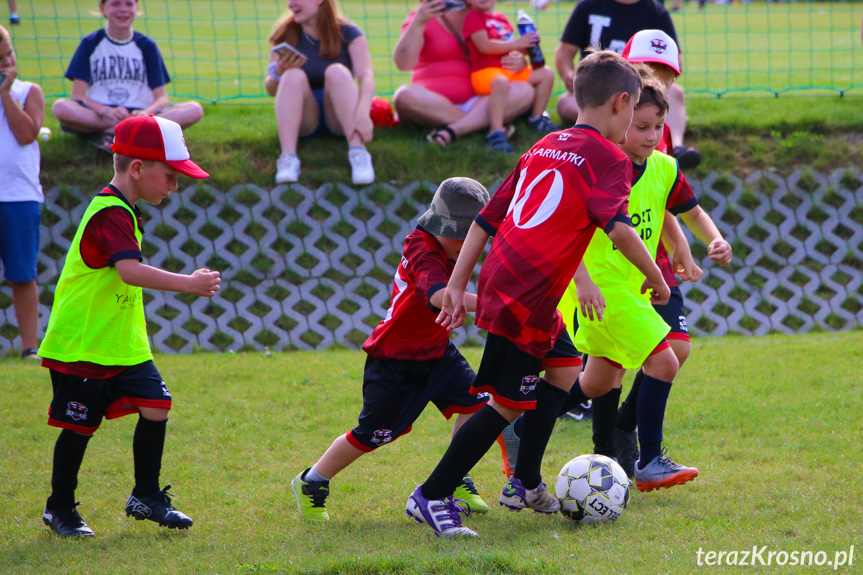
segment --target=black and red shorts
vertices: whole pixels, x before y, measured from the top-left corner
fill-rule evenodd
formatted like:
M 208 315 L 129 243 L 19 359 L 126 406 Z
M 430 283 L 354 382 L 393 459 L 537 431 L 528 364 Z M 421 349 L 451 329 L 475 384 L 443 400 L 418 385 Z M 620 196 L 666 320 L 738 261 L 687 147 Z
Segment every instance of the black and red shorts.
M 653 307 L 671 329 L 670 333 L 666 337 L 665 339 L 690 341 L 687 322 L 685 314 L 684 303 L 682 292 L 679 287 L 670 287 L 671 295 L 667 304 L 663 306 L 655 305 Z
M 424 361 L 367 358 L 364 371 L 363 394 L 363 406 L 357 426 L 346 435 L 347 440 L 356 448 L 366 452 L 371 451 L 394 440 L 400 436 L 409 433 L 412 425 L 430 402 L 448 419 L 455 413 L 475 413 L 489 400 L 486 394 L 477 395 L 469 392 L 476 374 L 454 344 L 449 343 L 440 359 Z
M 172 396 L 152 360 L 140 364 L 128 367 L 118 374 L 104 379 L 89 379 L 62 373 L 53 369 L 50 370 L 53 389 L 53 398 L 49 411 L 48 425 L 54 426 L 90 435 L 97 430 L 103 418 L 112 419 L 139 412 L 139 407 L 148 407 L 170 409 L 172 404 Z
M 497 403 L 516 410 L 530 410 L 535 408 L 536 400 L 536 389 L 540 379 L 540 373 L 548 367 L 581 366 L 583 361 L 563 325 L 554 345 L 544 358 L 539 358 L 519 349 L 512 341 L 503 336 L 488 333 L 485 347 L 476 380 L 470 391 L 475 393 L 486 392 L 492 395 Z

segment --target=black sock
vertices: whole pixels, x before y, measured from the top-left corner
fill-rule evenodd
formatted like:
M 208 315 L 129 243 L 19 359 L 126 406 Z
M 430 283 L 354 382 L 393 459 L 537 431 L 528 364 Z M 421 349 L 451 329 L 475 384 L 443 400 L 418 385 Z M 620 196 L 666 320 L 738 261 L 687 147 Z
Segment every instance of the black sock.
M 645 375 L 643 378 L 637 405 L 638 437 L 640 452 L 640 468 L 646 466 L 652 459 L 661 454 L 661 445 L 663 438 L 663 426 L 665 409 L 673 382 L 667 382 Z
M 423 484 L 422 494 L 428 499 L 439 500 L 452 495 L 455 489 L 466 475 L 486 453 L 509 422 L 492 407 L 485 405 L 466 421 L 453 438 L 446 452 L 432 473 Z
M 617 457 L 613 436 L 621 390 L 620 388 L 614 388 L 605 394 L 593 399 L 593 437 L 595 453 L 612 458 Z
M 617 422 L 617 426 L 625 431 L 630 432 L 634 431 L 637 425 L 637 408 L 638 396 L 644 376 L 643 369 L 639 369 L 635 376 L 630 390 L 627 397 L 621 405 L 618 411 Z
M 159 481 L 166 431 L 167 419 L 162 421 L 153 421 L 140 416 L 134 433 L 133 446 L 135 485 L 132 494 L 137 497 L 150 495 L 159 491 Z
M 78 473 L 89 441 L 92 436 L 83 436 L 71 430 L 63 429 L 60 434 L 55 445 L 53 459 L 52 482 L 52 493 L 46 504 L 49 510 L 71 505 L 75 503 L 75 491 L 78 481 Z
M 541 464 L 543 456 L 561 408 L 561 404 L 567 400 L 567 392 L 550 384 L 541 378 L 536 391 L 536 409 L 524 412 L 523 433 L 521 437 L 516 465 L 516 475 L 526 489 L 534 489 L 541 483 Z
M 521 438 L 523 431 L 523 426 L 524 414 L 520 415 L 513 424 L 513 430 L 516 436 Z
M 579 378 L 577 378 L 560 408 L 558 416 L 562 416 L 568 412 L 576 408 L 580 404 L 586 402 L 589 398 L 583 392 L 581 388 Z

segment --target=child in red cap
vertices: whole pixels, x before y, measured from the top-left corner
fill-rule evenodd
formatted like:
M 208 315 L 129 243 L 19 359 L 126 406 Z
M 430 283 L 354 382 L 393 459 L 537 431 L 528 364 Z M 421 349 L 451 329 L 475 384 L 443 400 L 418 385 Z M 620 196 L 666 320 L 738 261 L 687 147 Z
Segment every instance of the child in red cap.
M 172 397 L 154 364 L 147 336 L 142 288 L 181 292 L 212 298 L 219 289 L 220 273 L 201 268 L 189 275 L 176 274 L 141 263 L 142 219 L 136 204 L 140 199 L 155 206 L 176 189 L 179 173 L 200 179 L 209 176 L 190 159 L 179 124 L 153 115 L 129 118 L 117 124 L 113 146 L 115 178 L 91 200 L 73 239 L 54 295 L 54 302 L 46 334 L 38 353 L 50 370 L 53 389 L 48 424 L 62 429 L 54 450 L 51 495 L 47 501 L 42 521 L 61 536 L 91 537 L 94 533 L 76 510 L 75 492 L 78 472 L 88 443 L 104 417 L 111 419 L 138 412 L 139 416 L 133 442 L 135 485 L 125 507 L 126 514 L 139 520 L 148 519 L 170 528 L 189 528 L 194 521 L 173 507 L 166 487 L 160 491 L 159 480 L 167 419 Z

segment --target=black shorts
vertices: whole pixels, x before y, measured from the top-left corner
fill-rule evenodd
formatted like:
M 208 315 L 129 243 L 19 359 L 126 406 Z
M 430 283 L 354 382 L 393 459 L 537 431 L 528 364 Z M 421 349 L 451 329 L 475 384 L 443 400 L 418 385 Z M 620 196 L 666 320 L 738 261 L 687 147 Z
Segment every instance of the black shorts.
M 663 319 L 671 329 L 670 333 L 665 338 L 669 340 L 679 340 L 690 341 L 690 337 L 687 324 L 684 307 L 682 292 L 679 287 L 670 287 L 671 294 L 668 304 L 663 306 L 653 305 L 654 309 Z
M 104 379 L 88 379 L 70 375 L 50 369 L 53 389 L 53 398 L 49 411 L 48 425 L 54 426 L 90 435 L 97 430 L 103 418 L 112 419 L 139 412 L 139 407 L 148 407 L 170 409 L 172 402 L 171 394 L 152 360 L 125 369 L 115 376 Z
M 536 404 L 535 393 L 540 378 L 539 374 L 547 367 L 570 366 L 581 366 L 582 360 L 563 325 L 554 345 L 544 358 L 539 358 L 521 350 L 510 340 L 503 336 L 488 333 L 479 371 L 471 391 L 476 393 L 486 392 L 492 395 L 497 403 L 513 409 L 522 410 L 534 409 Z
M 371 451 L 409 432 L 412 425 L 431 401 L 448 420 L 454 413 L 474 413 L 488 401 L 488 396 L 472 394 L 470 389 L 476 375 L 454 344 L 449 343 L 442 357 L 435 360 L 422 361 L 400 360 L 379 360 L 368 356 L 365 365 L 363 388 L 363 406 L 358 425 L 345 436 L 352 445 L 365 452 Z

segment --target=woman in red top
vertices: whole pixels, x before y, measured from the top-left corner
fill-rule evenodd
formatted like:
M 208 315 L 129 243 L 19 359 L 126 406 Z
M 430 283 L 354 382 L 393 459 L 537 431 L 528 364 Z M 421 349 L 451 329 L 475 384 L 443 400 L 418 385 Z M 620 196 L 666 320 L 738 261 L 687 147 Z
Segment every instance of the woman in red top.
M 399 70 L 412 72 L 411 83 L 397 88 L 394 97 L 394 104 L 402 122 L 435 128 L 428 136 L 430 142 L 445 146 L 458 137 L 476 131 L 488 129 L 488 97 L 475 95 L 471 84 L 467 48 L 462 38 L 462 33 L 467 10 L 444 11 L 447 0 L 420 1 L 417 9 L 408 16 L 403 24 L 401 36 L 394 50 L 393 59 Z M 527 84 L 511 88 L 505 111 L 505 120 L 509 122 L 528 111 L 534 99 L 534 89 Z M 527 66 L 524 53 L 512 52 L 502 58 L 501 66 L 516 73 Z

